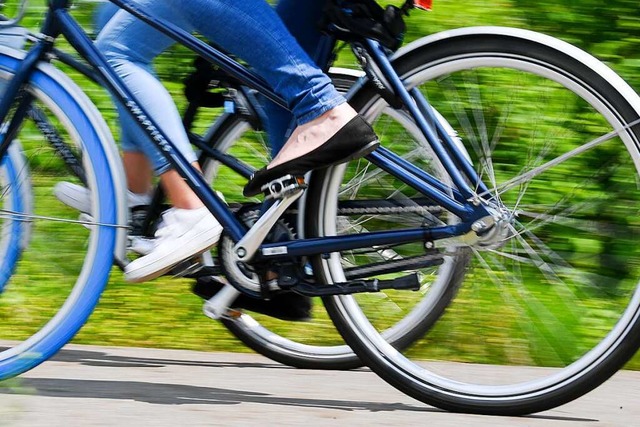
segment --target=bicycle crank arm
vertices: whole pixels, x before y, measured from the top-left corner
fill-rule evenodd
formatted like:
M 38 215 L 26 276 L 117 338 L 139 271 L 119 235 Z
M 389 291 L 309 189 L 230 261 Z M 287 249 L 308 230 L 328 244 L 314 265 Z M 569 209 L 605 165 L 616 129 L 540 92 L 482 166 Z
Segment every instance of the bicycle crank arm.
M 379 292 L 386 289 L 407 290 L 416 291 L 420 289 L 420 283 L 418 279 L 418 275 L 414 273 L 407 276 L 401 277 L 391 280 L 382 280 L 378 279 L 353 281 L 338 283 L 330 285 L 320 285 L 308 282 L 303 282 L 291 288 L 294 292 L 311 297 L 317 296 L 322 297 L 336 295 L 346 295 L 355 293 L 372 292 Z
M 284 177 L 269 183 L 270 196 L 266 198 L 274 200 L 273 204 L 269 208 L 258 220 L 238 243 L 233 248 L 235 254 L 240 261 L 248 261 L 254 256 L 260 246 L 264 241 L 274 225 L 285 211 L 301 196 L 306 186 L 305 181 L 300 181 L 295 177 L 288 175 Z
M 212 297 L 204 303 L 203 310 L 204 314 L 211 319 L 218 320 L 227 315 L 228 309 L 235 300 L 240 296 L 241 292 L 229 284 L 225 286 Z

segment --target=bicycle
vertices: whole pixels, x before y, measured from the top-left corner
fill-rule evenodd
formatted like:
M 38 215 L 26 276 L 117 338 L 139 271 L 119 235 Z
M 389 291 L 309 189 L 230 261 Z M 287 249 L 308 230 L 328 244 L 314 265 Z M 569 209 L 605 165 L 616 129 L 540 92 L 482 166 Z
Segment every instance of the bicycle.
M 640 100 L 632 89 L 608 68 L 584 52 L 552 38 L 526 31 L 493 27 L 462 29 L 426 37 L 390 56 L 378 42 L 343 27 L 330 27 L 335 37 L 349 40 L 370 73 L 350 101 L 361 110 L 389 109 L 409 119 L 415 144 L 409 149 L 383 137 L 383 147 L 362 160 L 321 170 L 308 182 L 305 237 L 263 244 L 266 232 L 302 193 L 301 180 L 285 178 L 266 189 L 274 204 L 248 232 L 202 178 L 193 174 L 168 141 L 158 143 L 224 226 L 227 233 L 218 250 L 229 280 L 241 292 L 257 296 L 264 291 L 247 271 L 233 271 L 234 266 L 260 268 L 260 262 L 278 262 L 279 286 L 313 295 L 322 295 L 333 322 L 359 357 L 386 381 L 417 399 L 450 410 L 499 414 L 522 414 L 551 408 L 587 393 L 623 366 L 638 348 L 638 296 L 634 262 L 633 217 L 621 217 L 619 210 L 635 212 Z M 71 228 L 75 246 L 80 235 L 88 242 L 88 262 L 73 263 L 81 280 L 58 315 L 38 333 L 0 354 L 0 379 L 20 373 L 44 361 L 68 341 L 86 320 L 108 278 L 111 261 L 96 256 L 97 248 L 122 260 L 126 219 L 118 159 L 99 114 L 67 80 L 38 58 L 53 42 L 46 36 L 24 57 L 4 49 L 0 52 L 0 69 L 12 75 L 0 109 L 0 117 L 6 117 L 10 101 L 26 81 L 28 90 L 14 108 L 13 118 L 3 129 L 0 155 L 13 140 L 31 96 L 52 109 L 82 148 L 88 187 L 93 193 L 93 220 L 82 227 L 74 220 L 56 221 L 56 228 Z M 506 292 L 496 309 L 476 312 L 463 326 L 481 328 L 477 336 L 500 329 L 496 323 L 480 322 L 495 313 L 501 322 L 520 320 L 524 332 L 555 328 L 539 337 L 529 334 L 509 339 L 518 353 L 509 360 L 522 363 L 533 359 L 522 351 L 530 341 L 553 351 L 547 366 L 560 365 L 558 370 L 530 369 L 528 381 L 483 376 L 483 366 L 446 365 L 424 360 L 420 341 L 405 356 L 382 339 L 377 328 L 384 329 L 389 315 L 367 318 L 350 294 L 394 287 L 400 295 L 416 288 L 429 274 L 436 283 L 463 284 L 434 330 L 456 327 L 452 322 L 471 306 L 470 299 Z M 169 34 L 248 85 L 278 101 L 260 81 L 207 46 L 123 0 L 113 2 Z M 74 47 L 101 68 L 141 123 L 150 124 L 100 57 L 95 55 L 65 9 L 67 1 L 51 2 L 51 12 Z M 287 273 L 300 273 L 302 257 L 310 258 L 317 283 L 286 283 Z M 427 99 L 459 133 L 470 155 L 469 161 L 436 118 Z M 595 311 L 599 322 L 586 323 L 578 311 L 606 303 L 605 309 Z M 222 292 L 204 305 L 211 314 L 229 304 Z M 488 269 L 488 282 L 473 286 L 483 279 L 465 266 Z M 396 213 L 413 213 L 398 225 Z M 527 189 L 527 193 L 510 194 L 513 188 Z M 458 81 L 455 75 L 476 77 Z
M 233 335 L 255 351 L 283 364 L 295 367 L 311 369 L 353 369 L 363 365 L 347 345 L 325 345 L 321 342 L 315 343 L 304 342 L 299 332 L 290 326 L 282 327 L 277 332 L 272 328 L 260 326 L 260 321 L 269 316 L 252 314 L 253 310 L 244 309 L 240 310 L 235 309 L 219 319 Z M 259 118 L 245 111 L 241 115 L 225 114 L 215 123 L 205 137 L 192 136 L 193 142 L 204 150 L 199 163 L 204 166 L 205 176 L 213 184 L 219 163 L 208 156 L 209 150 L 226 151 L 232 148 L 240 134 L 251 132 L 249 127 L 260 128 Z M 29 113 L 30 118 L 51 147 L 70 169 L 82 178 L 80 162 L 41 113 L 36 110 Z M 155 224 L 164 208 L 162 191 L 158 186 L 154 202 L 145 209 L 136 210 L 137 218 L 129 235 L 129 240 L 154 236 Z M 412 317 L 426 318 L 418 324 L 410 325 L 410 329 L 404 328 L 389 338 L 397 348 L 405 348 L 424 333 L 438 317 L 431 305 L 423 316 L 413 312 Z M 329 71 L 335 84 L 345 91 L 355 83 L 357 73 L 344 69 L 333 69 Z M 193 272 L 188 265 L 184 272 L 179 268 L 174 270 L 177 275 L 199 279 L 222 275 L 219 266 L 211 265 Z M 83 65 L 60 51 L 56 51 L 55 58 L 95 81 L 97 77 L 83 69 Z M 221 107 L 223 101 L 239 103 L 247 107 L 247 100 L 236 96 L 215 94 L 215 100 L 206 107 Z M 16 250 L 4 259 L 8 266 L 15 266 L 25 245 L 5 245 Z M 251 153 L 261 153 L 260 161 L 268 159 L 268 147 L 264 141 L 258 148 L 251 139 Z M 233 83 L 223 81 L 228 78 L 218 72 L 214 78 L 223 78 L 218 83 L 234 93 L 241 88 L 235 88 Z M 17 242 L 21 235 L 26 236 L 17 225 L 22 223 L 15 221 L 15 232 L 3 234 Z M 429 293 L 429 299 L 449 297 L 452 290 L 443 288 L 440 294 Z M 314 322 L 322 329 L 326 329 L 327 318 L 316 314 Z M 287 232 L 292 232 L 292 224 L 280 226 Z M 9 164 L 20 164 L 18 159 L 11 161 L 13 156 L 9 153 Z M 28 167 L 16 166 L 23 174 L 28 172 Z M 443 299 L 436 305 L 442 309 L 447 305 Z M 311 326 L 308 320 L 303 327 L 307 332 Z M 6 274 L 2 283 L 10 279 L 10 274 Z M 29 195 L 21 198 L 20 203 L 29 199 Z M 14 149 L 15 154 L 21 156 L 20 149 Z M 27 191 L 28 186 L 20 186 Z M 196 106 L 195 100 L 190 106 Z
M 221 164 L 215 159 L 230 151 L 239 149 L 252 153 L 253 159 L 244 161 L 256 166 L 269 160 L 268 145 L 263 136 L 257 136 L 262 128 L 260 116 L 257 112 L 261 107 L 251 92 L 225 73 L 213 68 L 199 57 L 194 63 L 194 70 L 185 81 L 185 93 L 189 102 L 184 115 L 185 129 L 191 129 L 196 113 L 207 108 L 226 108 L 234 112 L 224 114 L 217 118 L 205 136 L 201 137 L 192 133 L 191 140 L 201 151 L 199 162 L 203 167 L 205 176 L 212 186 Z M 231 333 L 255 351 L 283 364 L 305 369 L 351 369 L 363 366 L 357 356 L 344 344 L 326 345 L 327 334 L 322 332 L 331 323 L 327 316 L 316 312 L 313 321 L 307 321 L 299 328 L 292 327 L 290 322 L 271 321 L 265 328 L 262 324 L 268 316 L 257 314 L 250 307 L 240 310 L 234 309 L 223 316 L 216 316 Z M 416 296 L 416 301 L 404 309 L 408 318 L 420 319 L 402 323 L 402 315 L 386 337 L 397 349 L 404 349 L 430 329 L 455 292 L 454 287 L 441 286 Z M 65 165 L 84 183 L 81 162 L 47 120 L 45 115 L 34 107 L 27 115 Z M 131 223 L 130 240 L 153 237 L 156 223 L 165 207 L 163 190 L 158 186 L 151 204 L 143 209 L 137 208 Z M 198 282 L 193 291 L 200 296 L 198 288 L 201 279 L 217 278 L 223 274 L 219 266 L 210 263 L 204 269 L 200 264 L 181 266 L 173 270 L 176 275 L 196 278 Z M 97 84 L 103 84 L 100 77 L 93 70 L 73 56 L 54 48 L 51 57 Z M 338 89 L 346 93 L 365 72 L 332 67 L 328 72 Z M 5 36 L 4 44 L 21 49 L 26 39 L 36 37 L 22 29 L 7 27 L 0 34 Z M 280 232 L 289 234 L 304 229 L 302 214 L 295 219 L 295 211 L 289 209 L 287 216 L 294 219 L 279 224 Z M 257 215 L 257 201 L 243 205 L 244 215 Z M 306 336 L 312 328 L 320 330 L 322 340 L 309 340 Z M 455 133 L 442 118 L 438 116 L 450 135 L 455 137 Z M 386 305 L 393 304 L 393 296 L 389 295 Z M 15 264 L 19 256 L 9 258 Z M 229 196 L 234 198 L 234 191 L 228 191 Z M 334 333 L 333 343 L 339 337 Z M 426 293 L 424 302 L 420 298 Z M 238 186 L 237 195 L 242 191 Z M 231 178 L 223 182 L 233 182 Z M 378 297 L 374 302 L 379 305 Z

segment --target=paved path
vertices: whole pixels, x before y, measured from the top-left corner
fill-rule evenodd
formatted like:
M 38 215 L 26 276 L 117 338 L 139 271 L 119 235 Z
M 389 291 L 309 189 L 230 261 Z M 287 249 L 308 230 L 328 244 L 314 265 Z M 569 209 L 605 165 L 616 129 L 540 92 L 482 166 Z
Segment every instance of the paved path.
M 591 426 L 640 426 L 640 373 L 623 371 L 597 390 L 574 402 L 554 410 L 526 417 L 492 417 L 449 413 L 427 406 L 400 393 L 366 370 L 343 372 L 301 370 L 284 367 L 258 355 L 78 346 L 68 346 L 57 357 L 20 377 L 0 385 L 0 426 L 138 426 L 142 427 L 179 426 L 348 426 L 538 426 Z

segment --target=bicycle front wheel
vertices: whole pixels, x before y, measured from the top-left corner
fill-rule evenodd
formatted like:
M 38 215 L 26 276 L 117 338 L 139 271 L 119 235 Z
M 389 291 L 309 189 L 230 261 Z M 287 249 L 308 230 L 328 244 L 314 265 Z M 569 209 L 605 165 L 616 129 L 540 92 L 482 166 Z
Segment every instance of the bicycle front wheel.
M 122 176 L 119 157 L 105 123 L 90 102 L 71 81 L 47 63 L 35 70 L 26 88 L 27 96 L 32 98 L 32 107 L 42 112 L 40 122 L 25 119 L 10 150 L 20 149 L 20 162 L 12 162 L 14 155 L 4 158 L 3 190 L 0 194 L 2 226 L 18 224 L 17 241 L 11 251 L 3 251 L 4 263 L 11 254 L 12 270 L 2 271 L 8 275 L 0 300 L 0 380 L 15 376 L 45 361 L 69 341 L 85 322 L 96 304 L 109 276 L 118 235 L 118 224 L 126 223 L 123 209 L 116 209 L 116 193 L 120 194 L 114 180 Z M 55 185 L 63 180 L 80 182 L 57 155 L 58 151 L 50 144 L 53 138 L 68 149 L 77 159 L 81 158 L 87 187 L 91 191 L 92 215 L 78 219 L 78 213 L 56 200 Z M 0 47 L 0 89 L 4 87 L 19 65 L 22 54 Z M 21 199 L 15 204 L 16 194 L 24 194 L 26 186 L 33 200 Z
M 17 140 L 12 142 L 5 157 L 0 165 L 0 185 L 4 190 L 3 195 L 0 199 L 1 210 L 7 212 L 14 212 L 20 215 L 29 215 L 32 211 L 33 196 L 31 192 L 31 183 L 29 171 L 20 142 Z M 15 271 L 16 265 L 29 241 L 31 228 L 29 222 L 22 221 L 15 218 L 5 217 L 0 225 L 0 294 Z
M 375 318 L 352 297 L 329 297 L 326 302 L 329 313 L 346 340 L 364 362 L 388 382 L 417 399 L 448 410 L 495 414 L 524 414 L 548 409 L 572 400 L 601 384 L 629 360 L 640 344 L 640 250 L 636 241 L 640 230 L 639 147 L 640 98 L 616 74 L 586 53 L 552 38 L 525 31 L 497 28 L 476 28 L 448 32 L 410 46 L 397 57 L 393 64 L 408 88 L 417 88 L 458 133 L 475 168 L 492 193 L 478 195 L 498 201 L 510 211 L 513 222 L 507 237 L 491 246 L 447 247 L 436 250 L 444 264 L 417 272 L 426 280 L 437 283 L 453 261 L 469 267 L 460 273 L 462 286 L 434 328 L 404 353 L 396 351 L 380 335 L 393 313 L 383 313 Z M 396 201 L 395 206 L 421 207 L 420 196 L 396 177 L 362 160 L 326 170 L 325 179 L 312 182 L 311 197 L 318 198 L 316 236 L 357 233 L 358 228 L 339 226 L 345 223 L 341 205 L 372 206 L 384 197 Z M 434 253 L 416 244 L 336 254 L 316 260 L 315 269 L 325 283 L 343 282 L 357 265 L 370 263 L 367 254 L 392 251 L 408 259 Z M 416 222 L 395 221 L 383 211 L 349 219 L 351 223 L 364 224 L 369 231 L 445 225 L 451 218 L 426 210 Z M 387 108 L 373 88 L 353 101 L 362 109 Z M 418 155 L 412 163 L 430 171 L 434 159 Z M 383 139 L 382 144 L 402 155 L 407 149 Z M 386 275 L 415 274 L 413 269 Z M 458 262 L 468 255 L 469 262 Z

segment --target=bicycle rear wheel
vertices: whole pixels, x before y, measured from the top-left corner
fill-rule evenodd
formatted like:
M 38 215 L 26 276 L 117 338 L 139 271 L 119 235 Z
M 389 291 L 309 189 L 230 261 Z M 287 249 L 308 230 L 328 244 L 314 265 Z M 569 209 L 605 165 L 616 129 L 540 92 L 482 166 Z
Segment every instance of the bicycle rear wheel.
M 448 262 L 471 255 L 461 288 L 434 328 L 406 352 L 400 353 L 380 337 L 388 314 L 375 318 L 352 297 L 326 298 L 327 309 L 344 338 L 365 363 L 389 383 L 417 399 L 448 410 L 494 414 L 524 414 L 548 409 L 572 400 L 601 384 L 629 360 L 640 344 L 640 291 L 640 249 L 638 245 L 640 197 L 637 187 L 640 163 L 639 139 L 640 99 L 617 75 L 589 55 L 560 41 L 530 32 L 498 28 L 479 28 L 454 31 L 424 40 L 402 51 L 393 63 L 408 88 L 417 88 L 458 132 L 477 171 L 499 201 L 512 212 L 514 220 L 510 235 L 493 247 L 448 247 L 437 252 Z M 310 197 L 319 199 L 315 235 L 320 236 L 354 232 L 335 225 L 341 222 L 340 204 L 349 199 L 364 204 L 385 194 L 401 202 L 414 202 L 418 196 L 397 179 L 363 160 L 328 169 L 323 180 L 313 180 Z M 325 283 L 342 282 L 355 263 L 366 262 L 360 254 L 343 253 L 317 259 L 313 267 Z M 405 229 L 409 224 L 362 217 L 369 230 Z M 387 105 L 372 91 L 354 99 L 357 105 Z M 446 224 L 446 219 L 424 214 L 423 227 Z M 371 248 L 419 255 L 418 248 Z M 357 187 L 349 186 L 355 176 L 372 176 Z M 433 280 L 439 280 L 441 268 L 434 270 Z M 383 140 L 383 144 L 395 150 L 392 140 Z M 429 168 L 428 161 L 414 164 Z
M 222 319 L 223 324 L 247 346 L 271 359 L 290 366 L 309 369 L 351 369 L 362 366 L 362 362 L 343 341 L 333 326 L 318 298 L 314 304 L 312 320 L 302 323 L 283 321 L 244 309 L 240 316 Z M 385 337 L 397 348 L 405 348 L 422 335 L 436 320 L 455 292 L 455 281 L 443 281 L 427 293 L 428 285 L 421 291 L 399 301 L 392 291 L 374 295 L 359 295 L 359 300 L 371 311 L 396 313 L 395 322 L 388 325 Z M 232 154 L 247 163 L 259 167 L 269 161 L 269 148 L 263 134 L 252 129 L 248 123 L 237 116 L 228 116 L 217 124 L 208 137 L 218 150 Z M 389 131 L 397 135 L 400 128 L 402 136 L 397 142 L 408 147 L 416 147 L 419 132 L 406 114 L 387 109 L 375 109 L 364 111 L 365 117 L 373 123 L 379 135 L 386 135 Z M 235 174 L 223 168 L 218 168 L 217 162 L 209 159 L 203 162 L 203 169 L 208 180 L 218 189 L 224 190 L 229 202 L 243 202 L 242 198 L 235 200 L 234 195 L 242 194 L 243 180 L 238 181 Z M 333 72 L 331 76 L 336 86 L 345 91 L 354 84 L 355 78 L 347 74 Z M 297 234 L 305 226 L 300 213 L 296 211 L 296 215 L 288 215 L 289 222 L 280 227 L 289 229 Z M 399 256 L 389 251 L 385 254 L 377 254 L 373 263 Z M 306 212 L 316 213 L 314 205 L 317 201 L 311 196 L 306 203 Z M 412 215 L 410 209 L 398 212 L 396 219 L 401 215 Z M 224 188 L 217 187 L 217 182 L 225 182 Z M 451 275 L 462 269 L 451 268 Z M 362 230 L 364 226 L 353 224 Z M 354 219 L 357 213 L 352 210 Z
M 62 138 L 83 162 L 88 187 L 91 191 L 93 207 L 91 216 L 79 221 L 78 213 L 58 202 L 53 193 L 56 182 L 77 180 L 58 157 L 40 128 L 27 119 L 17 133 L 22 155 L 26 161 L 11 166 L 15 168 L 3 184 L 1 217 L 3 222 L 20 224 L 29 237 L 16 233 L 25 246 L 15 253 L 17 258 L 0 299 L 0 380 L 15 376 L 45 361 L 69 341 L 85 322 L 96 304 L 109 276 L 119 231 L 118 224 L 126 224 L 124 211 L 113 202 L 120 193 L 115 181 L 122 176 L 119 156 L 106 125 L 87 97 L 67 78 L 48 64 L 43 64 L 35 72 L 26 89 L 35 107 L 43 112 L 52 131 Z M 0 81 L 7 82 L 19 65 L 22 53 L 0 48 Z M 7 198 L 23 191 L 22 186 L 27 186 L 33 196 L 32 203 L 15 206 Z M 6 163 L 14 157 L 7 157 Z

